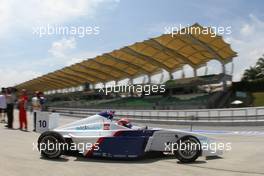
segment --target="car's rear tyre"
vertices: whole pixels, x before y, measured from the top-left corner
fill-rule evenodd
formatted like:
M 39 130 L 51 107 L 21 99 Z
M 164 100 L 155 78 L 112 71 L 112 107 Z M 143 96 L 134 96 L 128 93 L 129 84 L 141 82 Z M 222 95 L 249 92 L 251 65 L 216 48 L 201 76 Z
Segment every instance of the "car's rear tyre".
M 183 163 L 189 163 L 193 162 L 200 156 L 201 156 L 202 149 L 201 151 L 201 145 L 199 141 L 196 137 L 192 136 L 185 136 L 181 138 L 180 138 L 177 143 L 178 149 L 175 154 L 178 160 Z
M 38 148 L 41 153 L 42 156 L 46 158 L 52 159 L 59 158 L 63 153 L 66 142 L 62 135 L 56 132 L 52 131 L 49 131 L 42 133 L 38 140 Z

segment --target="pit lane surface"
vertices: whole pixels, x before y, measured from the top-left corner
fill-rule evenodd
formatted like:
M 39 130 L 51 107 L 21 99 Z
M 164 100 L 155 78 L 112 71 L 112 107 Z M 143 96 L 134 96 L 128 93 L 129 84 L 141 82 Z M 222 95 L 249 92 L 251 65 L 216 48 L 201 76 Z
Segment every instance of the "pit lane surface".
M 171 175 L 188 176 L 198 175 L 211 176 L 229 176 L 233 175 L 238 176 L 264 175 L 264 161 L 263 163 L 264 152 L 263 148 L 264 142 L 264 127 L 193 127 L 193 130 L 200 133 L 206 133 L 211 136 L 221 139 L 226 142 L 232 142 L 232 150 L 224 154 L 222 158 L 206 160 L 203 156 L 194 163 L 190 164 L 180 164 L 177 160 L 172 157 L 158 158 L 147 158 L 135 161 L 123 161 L 99 159 L 93 159 L 69 156 L 56 160 L 47 160 L 40 157 L 39 152 L 33 149 L 33 142 L 36 142 L 39 134 L 32 132 L 32 129 L 28 132 L 17 130 L 9 130 L 4 128 L 4 124 L 0 124 L 0 137 L 1 141 L 0 154 L 0 175 L 25 176 L 56 176 L 60 175 L 65 176 L 84 176 L 91 175 L 98 176 L 136 175 L 134 176 L 142 175 L 146 176 L 161 175 L 167 176 Z M 189 126 L 156 125 L 150 124 L 149 126 L 168 128 L 178 128 L 188 130 Z M 64 117 L 60 123 L 65 123 L 77 120 L 75 118 Z M 16 122 L 13 127 L 18 128 L 18 124 Z M 31 125 L 31 117 L 29 119 Z M 14 119 L 17 121 L 17 117 Z

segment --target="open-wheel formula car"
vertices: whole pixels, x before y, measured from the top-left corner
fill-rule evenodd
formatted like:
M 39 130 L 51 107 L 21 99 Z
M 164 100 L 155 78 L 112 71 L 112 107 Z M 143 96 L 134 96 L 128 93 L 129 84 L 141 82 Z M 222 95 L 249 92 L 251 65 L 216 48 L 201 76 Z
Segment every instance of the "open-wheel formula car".
M 86 157 L 91 157 L 124 158 L 126 159 L 139 158 L 151 152 L 172 154 L 179 160 L 184 163 L 193 162 L 200 156 L 210 156 L 221 155 L 223 151 L 213 150 L 209 148 L 204 149 L 203 145 L 210 146 L 210 144 L 215 142 L 215 140 L 208 137 L 190 132 L 178 130 L 156 129 L 149 129 L 146 127 L 143 128 L 131 125 L 126 118 L 118 121 L 113 120 L 114 111 L 107 111 L 73 122 L 43 133 L 40 136 L 38 140 L 38 147 L 42 156 L 51 159 L 60 157 L 62 155 L 66 155 L 68 151 L 77 151 Z

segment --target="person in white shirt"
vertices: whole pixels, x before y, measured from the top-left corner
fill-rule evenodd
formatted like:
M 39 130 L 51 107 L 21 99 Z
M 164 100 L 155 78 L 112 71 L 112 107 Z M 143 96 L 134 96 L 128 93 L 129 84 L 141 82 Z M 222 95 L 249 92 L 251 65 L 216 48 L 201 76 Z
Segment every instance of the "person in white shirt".
M 37 112 L 40 111 L 41 111 L 40 95 L 41 94 L 37 91 L 36 90 L 35 95 L 32 99 L 32 103 L 33 117 L 33 131 L 36 131 L 36 122 Z

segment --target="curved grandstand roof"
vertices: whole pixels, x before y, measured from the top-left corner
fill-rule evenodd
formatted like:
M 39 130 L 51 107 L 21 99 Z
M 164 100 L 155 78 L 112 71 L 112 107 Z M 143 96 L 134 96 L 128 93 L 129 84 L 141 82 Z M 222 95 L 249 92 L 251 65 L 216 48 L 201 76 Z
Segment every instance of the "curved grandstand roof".
M 171 73 L 178 69 L 182 68 L 183 65 L 188 64 L 194 68 L 197 68 L 203 65 L 207 62 L 213 59 L 216 59 L 223 63 L 228 63 L 238 54 L 232 50 L 229 44 L 225 42 L 221 36 L 215 36 L 210 33 L 182 34 L 178 33 L 173 35 L 169 34 L 165 34 L 160 36 L 139 42 L 133 44 L 95 57 L 50 73 L 22 83 L 16 86 L 17 89 L 37 90 L 46 91 L 74 87 L 88 82 L 94 84 L 107 82 L 115 80 L 119 80 L 127 78 L 131 78 L 142 75 L 152 75 L 164 69 Z M 195 24 L 189 28 L 194 27 L 201 30 L 206 29 L 198 24 Z

